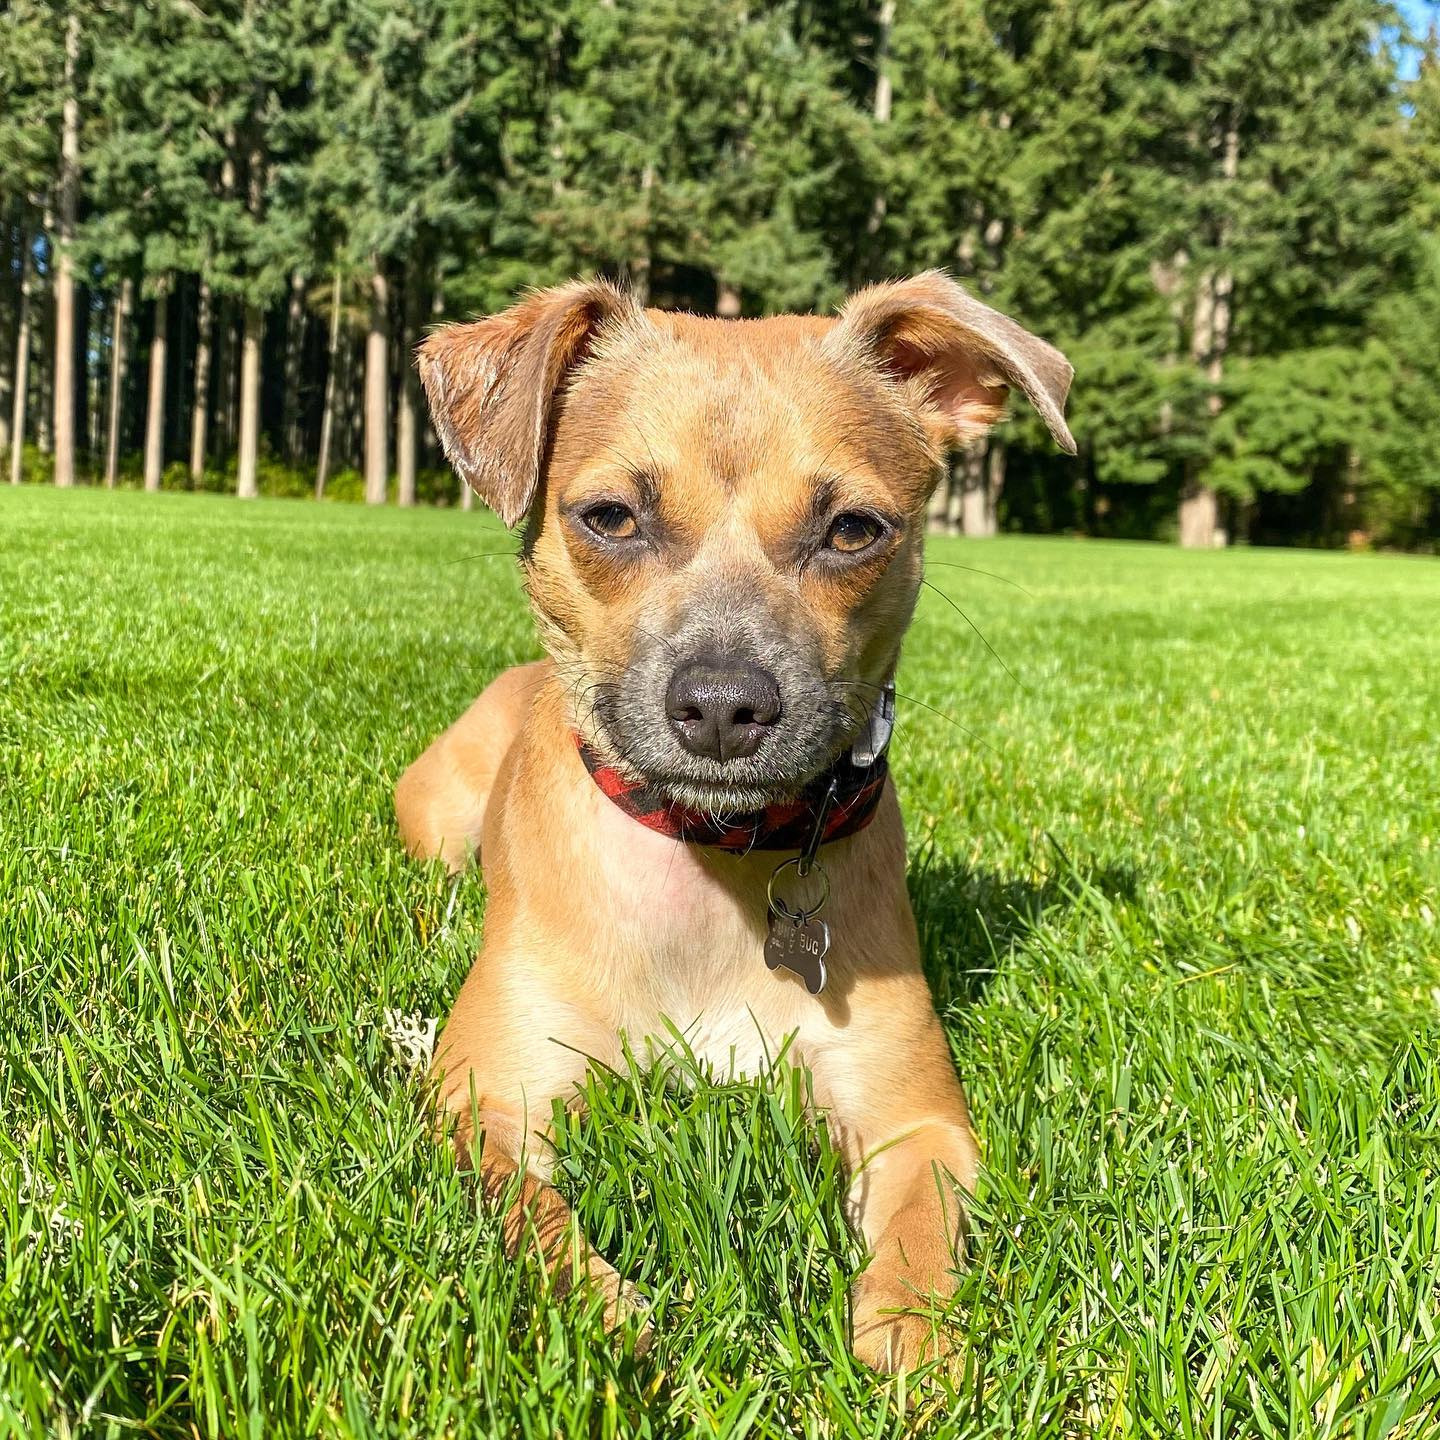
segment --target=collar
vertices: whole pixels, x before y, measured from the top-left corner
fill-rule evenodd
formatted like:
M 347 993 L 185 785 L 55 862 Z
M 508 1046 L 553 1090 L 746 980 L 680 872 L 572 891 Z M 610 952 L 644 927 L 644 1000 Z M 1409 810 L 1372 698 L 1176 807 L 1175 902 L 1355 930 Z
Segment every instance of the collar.
M 777 851 L 804 850 L 813 837 L 817 819 L 823 814 L 822 844 L 857 833 L 871 823 L 888 776 L 888 763 L 883 749 L 866 766 L 857 762 L 858 746 L 806 786 L 797 798 L 744 814 L 721 815 L 677 804 L 643 782 L 629 781 L 576 734 L 576 744 L 588 772 L 605 795 L 626 814 L 652 831 L 689 843 L 740 854 L 756 850 Z M 832 781 L 836 787 L 827 811 L 823 809 Z

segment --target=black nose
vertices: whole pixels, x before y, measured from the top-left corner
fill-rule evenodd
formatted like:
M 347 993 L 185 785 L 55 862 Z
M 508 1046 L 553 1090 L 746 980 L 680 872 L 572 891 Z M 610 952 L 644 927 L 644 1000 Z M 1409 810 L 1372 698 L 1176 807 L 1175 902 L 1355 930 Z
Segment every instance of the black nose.
M 667 691 L 667 712 L 680 743 L 693 754 L 724 761 L 754 754 L 781 713 L 781 697 L 774 677 L 755 663 L 721 660 L 695 660 L 677 667 Z

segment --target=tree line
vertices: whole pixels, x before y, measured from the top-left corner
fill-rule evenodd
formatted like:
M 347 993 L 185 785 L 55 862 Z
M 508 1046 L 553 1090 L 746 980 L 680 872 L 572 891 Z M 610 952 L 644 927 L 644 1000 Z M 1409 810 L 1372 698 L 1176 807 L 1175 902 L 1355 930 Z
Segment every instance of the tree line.
M 158 0 L 116 7 L 98 0 L 11 0 L 0 16 L 0 445 L 11 479 L 467 504 L 426 423 L 409 354 L 430 324 L 506 306 L 521 288 L 597 271 L 621 279 L 650 303 L 738 316 L 829 306 L 864 281 L 938 265 L 1067 351 L 1078 371 L 1071 407 L 1079 457 L 1058 456 L 1025 413 L 961 456 L 932 504 L 932 525 L 979 536 L 1010 528 L 1221 542 L 1388 544 L 1432 548 L 1440 533 L 1440 66 L 1435 27 L 1417 36 L 1384 0 Z

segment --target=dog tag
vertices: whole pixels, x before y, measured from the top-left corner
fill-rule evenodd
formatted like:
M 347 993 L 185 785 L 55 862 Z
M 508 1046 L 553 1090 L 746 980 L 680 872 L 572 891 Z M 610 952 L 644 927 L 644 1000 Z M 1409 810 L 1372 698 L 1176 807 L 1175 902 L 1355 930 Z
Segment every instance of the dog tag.
M 813 918 L 798 918 L 782 914 L 771 908 L 769 919 L 768 932 L 764 948 L 765 963 L 769 969 L 785 968 L 801 978 L 810 994 L 817 995 L 824 989 L 827 977 L 825 961 L 830 945 L 830 936 L 827 922 Z

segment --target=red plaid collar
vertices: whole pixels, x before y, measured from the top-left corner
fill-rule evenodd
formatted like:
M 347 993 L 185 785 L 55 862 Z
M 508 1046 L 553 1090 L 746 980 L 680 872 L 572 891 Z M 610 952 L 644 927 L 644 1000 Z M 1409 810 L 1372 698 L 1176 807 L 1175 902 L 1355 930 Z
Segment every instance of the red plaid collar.
M 821 844 L 855 834 L 871 823 L 889 772 L 883 751 L 867 768 L 855 764 L 849 753 L 809 785 L 797 798 L 745 814 L 721 816 L 679 805 L 642 782 L 630 782 L 577 734 L 575 740 L 585 767 L 605 795 L 625 813 L 652 831 L 691 843 L 741 854 L 754 850 L 780 851 L 804 849 L 811 839 L 817 816 L 832 779 L 839 783 L 826 818 Z

